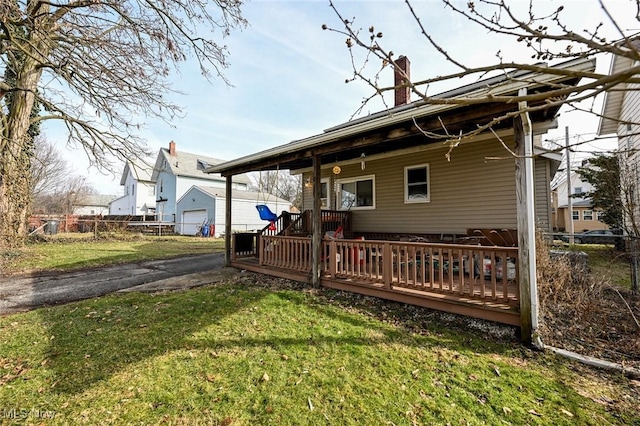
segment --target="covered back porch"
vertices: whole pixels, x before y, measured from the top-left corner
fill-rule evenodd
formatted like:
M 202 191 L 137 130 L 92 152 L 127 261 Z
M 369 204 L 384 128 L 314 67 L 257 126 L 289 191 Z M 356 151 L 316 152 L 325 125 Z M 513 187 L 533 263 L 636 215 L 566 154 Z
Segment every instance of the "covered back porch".
M 437 102 L 421 101 L 402 105 L 339 125 L 312 136 L 211 167 L 207 172 L 220 173 L 227 178 L 227 192 L 232 186 L 232 176 L 253 171 L 288 169 L 303 176 L 303 214 L 279 217 L 271 231 L 252 234 L 236 233 L 226 227 L 226 264 L 249 270 L 307 282 L 311 285 L 345 290 L 520 326 L 523 340 L 532 341 L 537 325 L 537 294 L 535 264 L 535 228 L 550 224 L 549 181 L 560 160 L 533 140 L 555 126 L 559 103 L 548 103 L 543 93 L 560 84 L 570 87 L 579 81 L 581 73 L 594 70 L 593 61 L 579 59 L 555 66 L 570 69 L 578 74 L 523 72 L 516 77 L 502 74 L 436 96 Z M 464 231 L 477 227 L 502 232 L 506 227 L 516 235 L 509 244 L 477 244 Z M 403 234 L 413 233 L 422 240 L 388 237 L 400 229 Z M 343 239 L 328 234 L 339 222 L 343 229 Z M 231 224 L 231 208 L 227 207 L 227 224 Z M 515 99 L 519 102 L 505 102 L 496 99 Z
M 349 212 L 322 210 L 324 236 L 321 242 L 319 286 L 358 293 L 516 326 L 520 325 L 518 274 L 518 248 L 483 244 L 490 243 L 490 235 L 499 235 L 497 230 L 475 230 L 466 235 L 410 235 L 352 232 L 348 227 L 343 231 L 346 238 L 331 238 L 333 229 L 351 221 Z M 238 268 L 304 282 L 312 281 L 313 268 L 313 237 L 304 232 L 296 222 L 311 216 L 311 211 L 287 217 L 283 223 L 279 217 L 276 229 L 267 227 L 260 232 L 231 234 L 232 250 L 231 265 Z M 289 226 L 285 229 L 278 228 L 288 222 Z

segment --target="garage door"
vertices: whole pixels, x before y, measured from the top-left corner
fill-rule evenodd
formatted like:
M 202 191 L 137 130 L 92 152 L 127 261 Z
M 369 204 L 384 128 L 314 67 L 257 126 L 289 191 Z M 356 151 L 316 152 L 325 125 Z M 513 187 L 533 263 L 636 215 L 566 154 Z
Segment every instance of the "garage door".
M 195 235 L 198 231 L 199 227 L 207 220 L 207 211 L 203 209 L 203 210 L 184 211 L 182 216 L 181 231 L 180 233 L 184 235 Z

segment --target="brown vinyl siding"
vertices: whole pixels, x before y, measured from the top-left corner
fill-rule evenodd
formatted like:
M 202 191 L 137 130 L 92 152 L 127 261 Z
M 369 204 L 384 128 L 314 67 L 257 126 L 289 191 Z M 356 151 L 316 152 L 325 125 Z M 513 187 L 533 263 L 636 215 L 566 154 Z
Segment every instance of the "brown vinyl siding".
M 539 157 L 535 159 L 534 181 L 535 179 L 535 205 L 536 227 L 540 230 L 546 232 L 551 232 L 551 205 L 550 182 L 551 181 L 549 160 Z
M 515 160 L 497 140 L 491 140 L 464 144 L 452 150 L 451 161 L 445 159 L 448 148 L 444 148 L 374 160 L 366 161 L 364 171 L 359 164 L 343 165 L 340 175 L 333 175 L 331 169 L 322 169 L 322 178 L 331 177 L 331 208 L 335 208 L 335 189 L 337 180 L 363 176 L 375 175 L 375 210 L 352 209 L 354 232 L 415 233 L 425 234 L 438 233 L 450 233 L 465 234 L 468 228 L 516 228 L 515 169 Z M 404 166 L 429 164 L 430 202 L 404 204 Z M 536 162 L 536 186 L 544 188 L 536 198 L 538 221 L 548 226 L 550 220 L 547 169 L 545 158 Z M 303 209 L 312 209 L 312 188 L 303 188 Z M 486 160 L 487 157 L 500 157 L 500 160 Z M 303 182 L 310 174 L 305 173 Z

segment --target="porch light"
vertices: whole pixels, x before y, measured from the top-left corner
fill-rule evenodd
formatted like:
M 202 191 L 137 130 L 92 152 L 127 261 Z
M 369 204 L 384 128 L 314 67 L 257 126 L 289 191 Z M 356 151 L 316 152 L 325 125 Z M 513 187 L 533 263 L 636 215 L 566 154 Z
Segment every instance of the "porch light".
M 337 166 L 334 166 L 332 170 L 335 175 L 337 175 L 341 173 L 341 169 L 340 166 L 336 165 Z
M 306 187 L 304 188 L 311 188 L 313 185 L 310 177 L 308 177 L 305 182 L 304 186 Z

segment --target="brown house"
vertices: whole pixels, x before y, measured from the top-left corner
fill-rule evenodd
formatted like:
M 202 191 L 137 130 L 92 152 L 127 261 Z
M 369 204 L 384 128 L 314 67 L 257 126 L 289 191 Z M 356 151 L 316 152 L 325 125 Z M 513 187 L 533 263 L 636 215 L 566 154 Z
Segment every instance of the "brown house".
M 550 181 L 560 159 L 534 144 L 541 134 L 554 127 L 559 106 L 547 107 L 543 99 L 526 109 L 515 103 L 404 103 L 409 96 L 401 90 L 394 108 L 325 130 L 323 133 L 215 166 L 208 170 L 226 175 L 228 192 L 234 176 L 248 171 L 288 169 L 303 176 L 303 213 L 278 218 L 275 230 L 252 234 L 227 234 L 227 261 L 232 266 L 320 285 L 522 326 L 526 336 L 537 326 L 534 246 L 533 235 L 535 226 L 550 231 L 551 219 Z M 490 92 L 493 96 L 543 92 L 559 84 L 576 85 L 580 78 L 550 73 L 520 72 L 477 82 L 439 95 L 442 100 L 485 98 Z M 432 137 L 445 127 L 451 136 L 473 130 L 506 113 L 518 118 L 502 121 L 485 132 L 459 142 Z M 594 61 L 576 60 L 556 66 L 579 71 L 593 71 Z

